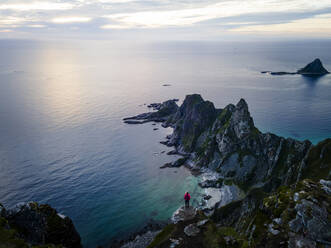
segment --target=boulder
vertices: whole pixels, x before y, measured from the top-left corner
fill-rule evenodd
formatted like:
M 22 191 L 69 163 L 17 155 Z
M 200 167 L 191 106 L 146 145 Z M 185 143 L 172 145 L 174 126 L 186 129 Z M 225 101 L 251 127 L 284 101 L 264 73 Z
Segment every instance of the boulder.
M 200 231 L 200 230 L 195 224 L 191 224 L 189 225 L 184 228 L 184 232 L 187 236 L 191 237 L 192 236 L 196 236 Z

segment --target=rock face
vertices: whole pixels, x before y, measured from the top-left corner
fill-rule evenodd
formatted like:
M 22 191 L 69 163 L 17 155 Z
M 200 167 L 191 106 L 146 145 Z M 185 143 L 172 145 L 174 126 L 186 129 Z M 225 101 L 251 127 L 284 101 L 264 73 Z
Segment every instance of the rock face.
M 57 245 L 70 248 L 78 248 L 82 247 L 80 237 L 73 224 L 70 218 L 58 214 L 55 209 L 46 204 L 40 204 L 33 202 L 24 204 L 18 206 L 14 209 L 8 210 L 2 207 L 1 212 L 1 222 L 4 228 L 14 234 L 13 237 L 7 239 L 8 245 L 11 247 L 13 240 L 18 239 L 20 243 L 25 244 L 21 247 L 27 246 L 28 244 L 37 245 Z
M 329 73 L 323 66 L 321 60 L 317 58 L 312 62 L 308 64 L 303 68 L 298 70 L 297 72 L 298 74 L 307 75 L 313 75 L 311 76 L 318 75 L 324 75 Z
M 228 105 L 217 118 L 212 127 L 206 131 L 205 135 L 200 137 L 199 142 L 194 159 L 196 163 L 201 166 L 206 166 L 219 172 L 222 177 L 230 179 L 245 189 L 259 183 L 268 183 L 272 181 L 273 184 L 276 179 L 279 179 L 279 183 L 288 183 L 294 180 L 295 174 L 289 170 L 297 170 L 300 163 L 312 144 L 308 141 L 301 142 L 291 139 L 285 139 L 269 133 L 263 134 L 256 128 L 248 110 L 247 104 L 242 98 L 236 106 L 232 105 Z M 288 170 L 287 177 L 283 177 L 284 175 L 283 170 Z M 278 185 L 270 185 L 274 188 Z
M 212 103 L 208 101 L 204 101 L 201 96 L 196 94 L 186 96 L 186 97 L 183 103 L 175 114 L 168 119 L 165 123 L 166 126 L 171 126 L 175 129 L 171 137 L 170 136 L 169 144 L 176 146 L 178 150 L 184 153 L 193 151 L 198 138 L 203 131 L 210 127 L 216 118 L 217 111 Z
M 321 60 L 317 58 L 312 62 L 308 64 L 304 67 L 300 69 L 296 72 L 286 72 L 282 71 L 278 72 L 267 71 L 263 71 L 260 73 L 266 74 L 267 73 L 273 75 L 292 75 L 299 74 L 304 76 L 315 77 L 321 76 L 329 73 L 323 66 Z
M 331 215 L 330 211 L 331 201 L 331 195 L 327 190 L 323 189 L 323 184 L 306 179 L 299 182 L 295 187 L 288 187 L 282 186 L 274 193 L 268 196 L 259 195 L 261 196 L 252 195 L 243 200 L 232 205 L 231 215 L 226 213 L 231 209 L 227 208 L 220 209 L 218 213 L 214 215 L 214 220 L 227 225 L 234 225 L 239 233 L 245 233 L 257 247 L 277 247 L 281 243 L 289 245 L 284 247 L 316 247 L 330 244 L 331 238 Z M 247 204 L 251 204 L 249 208 Z M 298 246 L 299 242 L 302 246 Z

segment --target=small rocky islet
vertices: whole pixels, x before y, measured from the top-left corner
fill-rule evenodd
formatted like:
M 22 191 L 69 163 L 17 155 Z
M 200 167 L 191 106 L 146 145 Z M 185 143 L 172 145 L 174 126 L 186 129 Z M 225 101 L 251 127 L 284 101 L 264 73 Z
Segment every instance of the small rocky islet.
M 212 102 L 206 101 L 198 94 L 187 95 L 181 106 L 177 106 L 176 102 L 172 100 L 159 104 L 157 112 L 151 112 L 124 119 L 125 124 L 140 124 L 148 122 L 161 122 L 163 127 L 173 127 L 173 133 L 162 143 L 175 149 L 170 154 L 179 154 L 183 157 L 162 167 L 176 167 L 184 165 L 193 171 L 203 173 L 212 171 L 216 174 L 216 178 L 206 180 L 199 185 L 205 188 L 222 188 L 230 185 L 238 187 L 244 195 L 222 204 L 216 203 L 213 209 L 197 209 L 193 217 L 173 222 L 161 230 L 147 247 L 331 247 L 331 139 L 326 139 L 315 146 L 309 140 L 301 141 L 290 138 L 283 138 L 271 133 L 262 133 L 255 127 L 253 119 L 250 115 L 246 101 L 242 98 L 236 105 L 230 104 L 222 109 L 215 108 Z
M 262 71 L 261 73 L 265 74 L 266 73 L 273 75 L 295 75 L 297 74 L 310 77 L 317 77 L 329 74 L 329 71 L 326 70 L 323 65 L 320 59 L 318 58 L 308 64 L 304 67 L 298 70 L 296 71 L 298 72 L 286 72 L 282 71 L 278 72 L 268 71 Z

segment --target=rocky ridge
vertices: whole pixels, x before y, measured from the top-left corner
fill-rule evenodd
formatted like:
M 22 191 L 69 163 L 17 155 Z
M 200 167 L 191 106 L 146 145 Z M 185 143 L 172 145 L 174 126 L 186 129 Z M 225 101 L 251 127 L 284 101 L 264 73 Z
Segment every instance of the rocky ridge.
M 199 94 L 187 95 L 180 108 L 173 105 L 170 112 L 164 111 L 162 107 L 158 111 L 124 119 L 126 121 L 143 123 L 155 120 L 155 116 L 162 116 L 163 127 L 173 127 L 173 132 L 162 144 L 175 147 L 175 153 L 184 155 L 179 160 L 167 165 L 168 167 L 186 165 L 191 169 L 201 171 L 208 169 L 217 172 L 218 176 L 217 181 L 211 183 L 223 185 L 225 181 L 236 184 L 246 191 L 253 187 L 263 185 L 269 192 L 282 185 L 288 185 L 303 179 L 306 170 L 310 169 L 311 163 L 309 156 L 311 149 L 316 150 L 318 146 L 313 146 L 309 140 L 301 141 L 290 138 L 283 138 L 271 133 L 262 133 L 255 126 L 245 100 L 241 99 L 236 105 L 230 104 L 222 109 L 218 109 L 210 102 L 204 100 Z M 330 139 L 321 143 L 322 149 L 329 149 Z M 162 104 L 167 111 L 168 101 Z

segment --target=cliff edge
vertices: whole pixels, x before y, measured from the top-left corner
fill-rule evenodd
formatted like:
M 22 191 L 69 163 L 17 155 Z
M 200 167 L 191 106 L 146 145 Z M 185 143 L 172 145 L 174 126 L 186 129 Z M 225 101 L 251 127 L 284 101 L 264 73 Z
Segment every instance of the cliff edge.
M 71 219 L 58 213 L 57 211 L 47 204 L 39 204 L 35 202 L 29 202 L 31 203 L 17 205 L 14 209 L 5 209 L 0 203 L 0 247 L 14 247 L 12 248 L 21 247 L 55 247 L 78 248 L 82 248 L 80 236 L 76 230 Z

